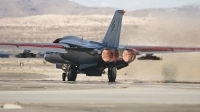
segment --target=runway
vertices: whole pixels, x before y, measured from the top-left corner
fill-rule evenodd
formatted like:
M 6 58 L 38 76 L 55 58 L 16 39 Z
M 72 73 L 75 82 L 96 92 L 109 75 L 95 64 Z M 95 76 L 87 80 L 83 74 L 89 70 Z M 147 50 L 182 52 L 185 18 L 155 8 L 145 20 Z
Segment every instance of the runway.
M 185 110 L 196 111 L 200 111 L 200 88 L 199 84 L 169 83 L 143 83 L 131 81 L 126 81 L 120 80 L 115 83 L 109 83 L 106 81 L 89 81 L 83 80 L 75 82 L 64 82 L 57 80 L 0 80 L 0 104 L 17 102 L 24 108 L 17 111 L 36 111 L 40 110 L 43 111 L 47 110 L 52 111 L 58 110 L 61 111 L 65 111 L 67 110 L 80 112 L 83 111 L 116 111 L 114 112 L 123 111 L 154 111 L 174 111 L 174 110 L 183 112 Z M 0 108 L 0 111 L 7 111 L 5 110 Z

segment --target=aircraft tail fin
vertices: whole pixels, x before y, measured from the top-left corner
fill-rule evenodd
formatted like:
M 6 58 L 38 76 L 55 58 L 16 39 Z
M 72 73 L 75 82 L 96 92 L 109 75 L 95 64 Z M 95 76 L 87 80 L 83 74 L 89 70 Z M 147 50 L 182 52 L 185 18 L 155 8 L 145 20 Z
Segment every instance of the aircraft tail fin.
M 118 48 L 119 44 L 121 30 L 122 18 L 125 12 L 125 10 L 117 10 L 114 15 L 113 19 L 112 20 L 105 36 L 102 42 L 105 46 L 114 48 Z

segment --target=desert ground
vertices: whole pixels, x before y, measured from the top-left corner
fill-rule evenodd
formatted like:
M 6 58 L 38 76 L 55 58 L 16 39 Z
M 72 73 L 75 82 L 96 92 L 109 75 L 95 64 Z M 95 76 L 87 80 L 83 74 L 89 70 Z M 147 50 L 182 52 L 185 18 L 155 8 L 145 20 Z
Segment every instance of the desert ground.
M 112 17 L 111 15 L 39 15 L 37 16 L 24 17 L 14 18 L 8 18 L 0 19 L 0 41 L 3 42 L 53 42 L 56 38 L 60 38 L 69 35 L 74 35 L 82 37 L 86 39 L 100 42 L 103 38 L 105 34 Z M 198 20 L 198 17 L 188 17 L 180 15 L 175 15 L 172 17 L 168 16 L 156 17 L 138 17 L 126 16 L 126 13 L 123 18 L 123 23 L 122 27 L 120 44 L 125 45 L 141 45 L 164 46 L 172 46 L 195 47 L 199 47 L 200 39 L 200 33 L 198 30 L 200 23 Z M 195 82 L 200 80 L 199 69 L 200 58 L 200 53 L 178 53 L 172 54 L 154 54 L 163 58 L 163 61 L 139 61 L 137 60 L 130 64 L 130 66 L 119 71 L 119 75 L 129 75 L 134 78 L 138 79 L 147 80 L 161 80 L 170 79 L 180 81 L 184 81 Z M 6 62 L 15 63 L 19 63 L 19 60 L 9 59 L 2 59 L 1 63 L 2 69 L 0 72 L 6 72 L 15 73 L 19 70 L 25 72 L 37 72 L 42 73 L 32 66 L 37 66 L 38 63 L 43 63 L 43 59 L 39 62 L 35 60 L 33 62 L 28 60 L 25 61 L 26 65 L 24 68 L 17 68 L 15 69 L 11 68 L 5 71 L 4 66 Z M 14 54 L 18 53 L 23 51 L 7 49 L 0 49 L 3 51 L 10 52 Z M 168 72 L 172 72 L 173 76 L 165 75 L 169 73 Z M 48 67 L 44 67 L 44 71 L 48 72 Z M 58 71 L 60 70 L 52 69 L 49 71 L 52 72 L 52 70 Z M 37 65 L 30 65 L 31 62 Z
M 62 82 L 61 79 L 62 70 L 56 69 L 54 64 L 47 63 L 44 59 L 18 59 L 13 57 L 9 58 L 0 59 L 0 100 L 1 106 L 0 111 L 7 111 L 3 109 L 10 103 L 22 106 L 23 110 L 17 110 L 20 111 L 54 111 L 58 110 L 63 111 L 69 110 L 70 111 L 125 111 L 167 111 L 199 111 L 199 102 L 200 62 L 200 53 L 196 52 L 194 53 L 156 54 L 154 55 L 162 57 L 163 61 L 142 61 L 136 60 L 129 65 L 129 66 L 118 71 L 118 75 L 116 83 L 108 83 L 107 75 L 105 74 L 101 77 L 87 77 L 83 74 L 79 74 L 76 82 Z M 40 15 L 36 16 L 13 18 L 8 18 L 0 19 L 0 42 L 53 42 L 56 38 L 60 38 L 67 35 L 75 35 L 91 40 L 100 42 L 103 38 L 105 34 L 112 17 L 109 15 Z M 167 46 L 200 47 L 200 33 L 199 29 L 200 23 L 198 18 L 192 18 L 183 16 L 163 17 L 158 18 L 149 16 L 150 17 L 134 17 L 125 15 L 123 21 L 120 44 L 127 45 L 142 45 Z M 11 52 L 13 54 L 23 52 L 19 50 L 1 49 L 1 51 Z M 24 66 L 20 66 L 20 62 L 24 64 Z M 18 111 L 14 109 L 9 111 Z

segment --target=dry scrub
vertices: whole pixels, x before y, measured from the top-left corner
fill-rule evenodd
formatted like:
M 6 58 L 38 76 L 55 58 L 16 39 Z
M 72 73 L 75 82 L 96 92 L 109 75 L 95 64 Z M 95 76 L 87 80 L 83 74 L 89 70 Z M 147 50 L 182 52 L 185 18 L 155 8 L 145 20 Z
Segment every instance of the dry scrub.
M 164 66 L 163 64 L 162 73 L 162 74 L 164 78 L 165 82 L 175 82 L 177 77 L 177 69 L 176 65 L 172 64 L 165 64 Z
M 68 35 L 75 35 L 88 39 L 96 41 L 101 41 L 105 34 L 111 20 L 113 16 L 97 15 L 86 15 L 82 16 L 78 15 L 69 16 L 63 15 L 41 15 L 39 16 L 35 16 L 19 18 L 14 18 L 0 19 L 0 41 L 3 42 L 51 42 L 56 39 Z M 163 46 L 161 45 L 172 46 L 181 46 L 190 47 L 188 46 L 200 47 L 200 23 L 199 18 L 177 16 L 154 18 L 149 17 L 145 18 L 131 17 L 125 15 L 123 21 L 120 44 L 145 45 L 156 45 Z M 162 71 L 168 68 L 162 66 L 166 63 L 172 63 L 176 65 L 176 70 L 178 71 L 176 80 L 181 81 L 200 81 L 200 68 L 199 70 L 200 62 L 200 53 L 185 53 L 183 54 L 165 54 L 158 55 L 163 57 L 163 61 L 136 61 L 130 64 L 130 66 L 119 71 L 119 75 L 125 74 L 136 79 L 145 80 L 163 80 Z M 1 60 L 1 64 L 4 65 L 8 60 Z M 5 50 L 15 53 L 19 51 L 13 50 Z M 35 65 L 44 63 L 36 63 L 35 61 Z

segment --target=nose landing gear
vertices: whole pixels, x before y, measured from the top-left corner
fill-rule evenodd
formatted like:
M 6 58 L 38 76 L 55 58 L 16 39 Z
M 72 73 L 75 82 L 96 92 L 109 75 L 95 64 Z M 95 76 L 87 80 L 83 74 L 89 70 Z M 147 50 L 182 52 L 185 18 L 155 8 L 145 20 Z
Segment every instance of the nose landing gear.
M 64 72 L 65 71 L 62 75 L 62 80 L 65 81 L 66 79 L 67 76 L 68 81 L 75 81 L 77 76 L 77 67 L 76 69 L 75 65 L 65 65 L 63 68 Z

